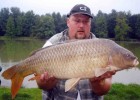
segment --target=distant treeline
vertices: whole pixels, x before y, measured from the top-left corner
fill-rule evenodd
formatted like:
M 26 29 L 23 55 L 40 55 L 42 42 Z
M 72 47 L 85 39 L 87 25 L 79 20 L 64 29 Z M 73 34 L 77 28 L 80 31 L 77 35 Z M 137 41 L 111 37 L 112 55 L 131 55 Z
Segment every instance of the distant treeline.
M 66 15 L 61 15 L 59 12 L 57 13 L 48 14 L 48 13 L 44 15 L 33 14 L 35 13 L 33 11 L 21 12 L 19 8 L 15 7 L 10 7 L 12 8 L 2 8 L 0 11 L 0 36 L 5 36 L 13 38 L 18 37 L 29 37 L 44 38 L 48 38 L 57 33 L 62 31 L 67 28 L 66 21 Z M 100 10 L 99 10 L 97 16 L 93 15 L 91 31 L 98 37 L 107 38 L 113 38 L 117 40 L 139 39 L 140 39 L 140 14 L 138 14 L 132 15 L 130 11 L 126 12 L 122 11 L 117 12 L 117 11 L 113 9 L 111 13 L 108 14 L 104 13 Z

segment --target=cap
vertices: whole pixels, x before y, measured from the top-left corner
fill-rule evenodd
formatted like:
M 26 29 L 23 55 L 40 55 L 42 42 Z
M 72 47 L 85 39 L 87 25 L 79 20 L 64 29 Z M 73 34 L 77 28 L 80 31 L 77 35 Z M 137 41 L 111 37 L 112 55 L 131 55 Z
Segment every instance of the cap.
M 69 15 L 78 14 L 83 14 L 88 16 L 92 18 L 94 17 L 91 15 L 91 13 L 90 8 L 86 6 L 83 4 L 78 4 L 74 6 L 71 10 L 69 14 L 67 14 L 67 17 L 71 16 Z

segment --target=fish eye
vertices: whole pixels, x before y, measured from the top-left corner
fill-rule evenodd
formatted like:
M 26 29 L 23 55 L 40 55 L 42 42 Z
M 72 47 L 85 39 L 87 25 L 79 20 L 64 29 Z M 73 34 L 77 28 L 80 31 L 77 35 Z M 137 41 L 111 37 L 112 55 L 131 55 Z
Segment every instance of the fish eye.
M 129 59 L 131 57 L 129 53 L 126 53 L 125 56 Z
M 128 57 L 131 55 L 127 54 L 125 55 Z
M 127 59 L 135 59 L 137 57 L 130 55 L 132 54 L 127 53 L 126 55 Z

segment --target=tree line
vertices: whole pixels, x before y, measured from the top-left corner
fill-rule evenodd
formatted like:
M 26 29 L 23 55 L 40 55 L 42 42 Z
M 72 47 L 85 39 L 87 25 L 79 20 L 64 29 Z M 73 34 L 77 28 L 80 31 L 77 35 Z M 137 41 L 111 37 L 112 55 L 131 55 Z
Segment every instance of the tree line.
M 58 11 L 58 13 L 53 12 L 52 14 L 48 13 L 44 15 L 39 15 L 34 13 L 33 11 L 21 12 L 19 8 L 17 7 L 13 7 L 9 8 L 2 8 L 0 11 L 0 36 L 5 36 L 13 38 L 20 37 L 34 37 L 43 39 L 44 38 L 49 38 L 53 35 L 62 31 L 67 28 L 66 21 L 67 18 L 66 15 L 61 15 Z M 126 12 L 122 11 L 117 12 L 117 11 L 113 9 L 110 14 L 103 13 L 100 9 L 97 14 L 97 15 L 92 14 L 93 16 L 93 18 L 91 24 L 91 32 L 93 32 L 97 37 L 104 38 L 113 38 L 116 40 L 123 40 L 136 39 L 140 39 L 140 14 L 134 14 L 132 15 L 130 11 Z

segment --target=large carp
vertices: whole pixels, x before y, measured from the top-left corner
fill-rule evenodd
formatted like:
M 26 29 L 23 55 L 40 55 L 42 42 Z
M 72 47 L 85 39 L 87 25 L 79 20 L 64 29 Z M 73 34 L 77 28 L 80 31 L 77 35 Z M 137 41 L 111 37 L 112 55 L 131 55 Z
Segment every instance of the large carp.
M 6 79 L 11 79 L 12 83 L 11 87 L 12 97 L 13 98 L 14 98 L 22 84 L 24 77 L 25 77 L 31 74 L 35 74 L 39 76 L 40 75 L 46 71 L 46 73 L 47 71 L 49 76 L 53 76 L 59 79 L 68 79 L 66 82 L 65 87 L 66 91 L 67 91 L 72 88 L 73 84 L 78 82 L 80 79 L 89 78 L 93 78 L 102 75 L 108 71 L 112 71 L 116 70 L 116 71 L 130 68 L 138 65 L 139 64 L 138 59 L 133 53 L 126 49 L 121 46 L 120 46 L 113 41 L 108 39 L 85 39 L 83 40 L 75 40 L 70 42 L 62 43 L 61 43 L 44 48 L 40 49 L 24 60 L 17 64 L 11 67 L 2 73 L 2 76 Z

